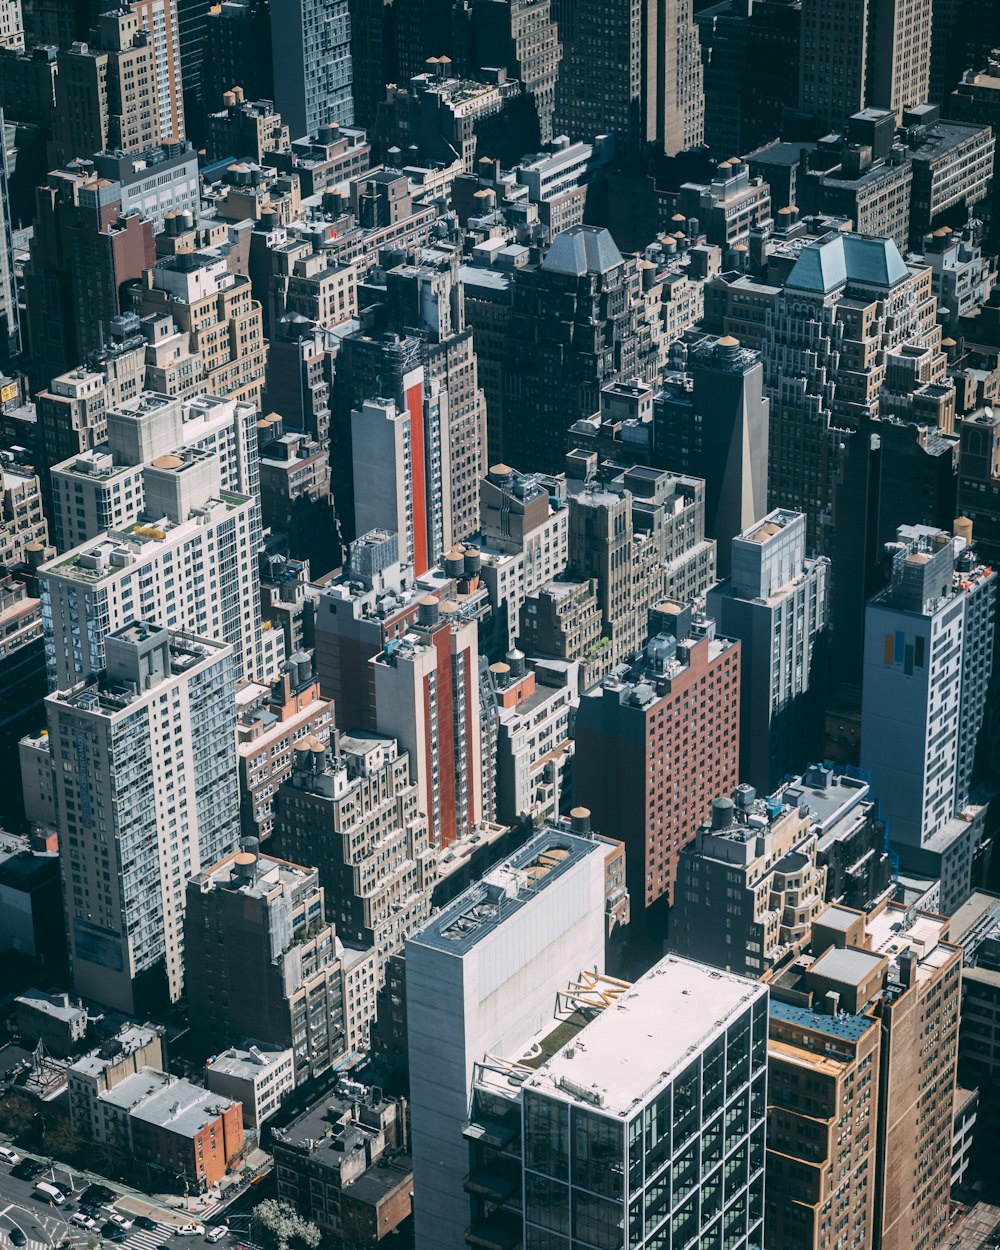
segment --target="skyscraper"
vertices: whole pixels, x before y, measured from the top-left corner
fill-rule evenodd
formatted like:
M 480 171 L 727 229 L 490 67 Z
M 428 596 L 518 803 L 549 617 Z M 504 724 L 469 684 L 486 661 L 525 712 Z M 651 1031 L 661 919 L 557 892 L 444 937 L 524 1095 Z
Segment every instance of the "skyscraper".
M 419 1250 L 462 1250 L 471 1204 L 462 1182 L 469 1169 L 469 1143 L 463 1138 L 475 1068 L 486 1053 L 515 1058 L 551 1017 L 554 995 L 587 969 L 604 970 L 605 845 L 595 840 L 545 829 L 433 917 L 406 942 L 406 986 L 416 1245 Z
M 615 134 L 618 153 L 633 162 L 649 151 L 673 155 L 701 144 L 704 138 L 703 71 L 698 33 L 690 0 L 574 0 L 571 21 L 559 27 L 563 43 L 563 59 L 557 84 L 554 129 L 577 138 L 592 138 L 609 131 Z
M 270 7 L 275 104 L 294 137 L 313 134 L 321 127 L 333 123 L 351 125 L 354 120 L 352 95 L 351 22 L 348 0 L 283 0 Z
M 186 878 L 235 848 L 239 835 L 237 767 L 233 732 L 235 672 L 231 647 L 224 643 L 135 622 L 104 638 L 104 670 L 84 683 L 48 696 L 46 703 L 59 821 L 70 955 L 74 985 L 78 994 L 125 1013 L 141 1012 L 151 1005 L 179 999 L 183 986 L 183 919 Z
M 803 0 L 799 74 L 799 107 L 813 112 L 830 128 L 841 128 L 852 114 L 868 106 L 891 109 L 901 122 L 903 110 L 928 99 L 931 59 L 931 0 Z
M 829 562 L 825 557 L 806 559 L 804 515 L 777 508 L 732 540 L 731 576 L 707 592 L 706 609 L 723 635 L 738 638 L 742 644 L 740 721 L 741 725 L 740 776 L 763 794 L 770 794 L 784 777 L 822 755 L 824 671 Z
M 868 603 L 865 632 L 861 756 L 890 827 L 890 836 L 904 866 L 941 880 L 941 909 L 950 915 L 969 895 L 973 862 L 983 835 L 985 811 L 970 795 L 973 759 L 990 687 L 997 578 L 991 567 L 980 564 L 964 539 L 924 526 L 902 526 L 892 547 L 891 584 Z
M 474 618 L 464 616 L 454 601 L 440 603 L 436 595 L 425 595 L 420 601 L 418 618 L 399 639 L 389 642 L 381 654 L 369 661 L 369 680 L 374 683 L 377 732 L 396 738 L 409 753 L 411 772 L 418 788 L 420 810 L 426 813 L 431 844 L 443 848 L 472 829 L 483 818 L 477 624 Z
M 700 344 L 691 354 L 687 365 L 691 381 L 668 382 L 654 403 L 654 419 L 660 461 L 705 479 L 705 529 L 708 536 L 716 540 L 718 571 L 723 577 L 729 573 L 733 539 L 763 517 L 767 506 L 770 400 L 764 392 L 764 367 L 759 353 L 742 346 L 735 337 L 726 334 L 714 343 Z

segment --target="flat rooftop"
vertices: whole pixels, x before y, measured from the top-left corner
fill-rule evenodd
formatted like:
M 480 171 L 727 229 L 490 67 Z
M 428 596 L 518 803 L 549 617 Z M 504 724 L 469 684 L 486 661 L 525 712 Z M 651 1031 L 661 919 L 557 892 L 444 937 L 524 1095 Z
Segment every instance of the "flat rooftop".
M 586 1026 L 569 1045 L 556 1052 L 523 1086 L 541 1092 L 549 1097 L 623 1116 L 676 1076 L 695 1055 L 756 1000 L 767 998 L 765 985 L 676 956 L 667 956 Z
M 769 1013 L 772 1018 L 815 1031 L 844 1041 L 857 1042 L 875 1024 L 871 1017 L 861 1014 L 852 1014 L 842 1011 L 835 1015 L 821 1013 L 810 1008 L 791 1004 L 772 997 L 769 1004 Z
M 607 847 L 599 842 L 546 828 L 524 845 L 519 851 L 491 869 L 487 874 L 434 916 L 408 939 L 407 945 L 417 944 L 461 957 L 576 863 L 593 853 L 604 855 Z

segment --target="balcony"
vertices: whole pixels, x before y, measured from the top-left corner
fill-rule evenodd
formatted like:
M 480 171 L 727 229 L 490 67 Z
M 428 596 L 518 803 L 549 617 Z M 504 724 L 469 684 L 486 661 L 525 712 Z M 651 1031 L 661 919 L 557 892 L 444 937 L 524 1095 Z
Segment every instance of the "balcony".
M 495 1159 L 470 1173 L 463 1181 L 464 1192 L 486 1199 L 492 1203 L 500 1205 L 504 1203 L 520 1190 L 521 1180 L 521 1172 L 514 1162 L 501 1159 Z

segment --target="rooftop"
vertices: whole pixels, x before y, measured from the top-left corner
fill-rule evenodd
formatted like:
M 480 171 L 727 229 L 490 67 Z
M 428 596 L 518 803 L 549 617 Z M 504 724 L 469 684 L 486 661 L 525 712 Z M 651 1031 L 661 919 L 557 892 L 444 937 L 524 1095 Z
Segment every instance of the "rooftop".
M 873 1019 L 865 1015 L 840 1012 L 836 1015 L 821 1013 L 810 1008 L 787 1003 L 772 997 L 769 1004 L 770 1017 L 846 1041 L 858 1042 L 873 1025 Z
M 756 982 L 672 955 L 665 957 L 611 1005 L 607 1007 L 524 1083 L 524 1087 L 573 1104 L 594 1106 L 610 1114 L 627 1115 L 654 1090 L 670 1082 L 691 1059 L 757 1000 L 766 998 L 767 988 Z
M 831 232 L 828 236 L 802 249 L 786 281 L 787 287 L 825 294 L 829 294 L 849 281 L 869 285 L 890 287 L 910 276 L 896 245 L 892 240 L 873 238 L 851 233 Z
M 413 934 L 407 941 L 461 957 L 572 866 L 593 852 L 604 854 L 605 847 L 596 841 L 546 828 L 514 854 L 496 866 Z
M 558 234 L 542 261 L 541 268 L 548 271 L 569 274 L 582 275 L 589 272 L 604 273 L 623 263 L 623 259 L 608 229 L 578 224 Z
M 809 970 L 811 974 L 833 981 L 854 985 L 860 984 L 884 965 L 884 957 L 854 948 L 830 947 L 812 963 Z

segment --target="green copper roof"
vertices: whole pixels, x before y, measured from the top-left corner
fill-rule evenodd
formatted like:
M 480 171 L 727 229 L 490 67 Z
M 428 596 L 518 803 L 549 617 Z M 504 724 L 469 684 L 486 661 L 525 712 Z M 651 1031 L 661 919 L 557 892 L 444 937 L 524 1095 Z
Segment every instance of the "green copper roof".
M 850 281 L 889 288 L 909 275 L 895 242 L 889 239 L 873 238 L 857 234 L 835 232 L 802 250 L 786 282 L 786 287 L 827 294 Z

